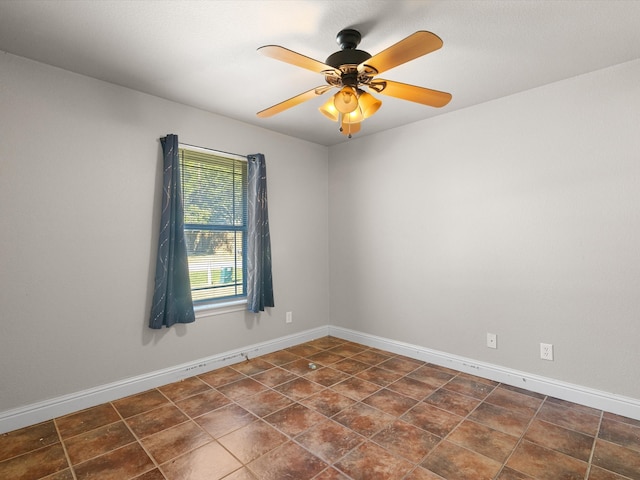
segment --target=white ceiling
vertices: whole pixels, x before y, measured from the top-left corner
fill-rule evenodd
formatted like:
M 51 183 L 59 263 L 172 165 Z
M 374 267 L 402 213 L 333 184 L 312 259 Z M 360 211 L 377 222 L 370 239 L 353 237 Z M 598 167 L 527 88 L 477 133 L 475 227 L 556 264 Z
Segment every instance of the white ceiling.
M 328 146 L 348 140 L 317 110 L 329 93 L 267 119 L 256 118 L 258 111 L 324 83 L 322 75 L 259 55 L 255 49 L 266 44 L 280 45 L 323 62 L 339 48 L 334 37 L 343 28 L 358 28 L 364 37 L 358 48 L 375 54 L 418 30 L 428 30 L 443 38 L 444 48 L 384 73 L 387 79 L 450 92 L 454 98 L 447 107 L 437 109 L 381 95 L 382 108 L 364 123 L 358 137 L 452 111 L 634 59 L 640 58 L 640 0 L 417 0 L 232 0 L 228 1 L 146 0 L 0 0 L 0 50 L 8 52 L 307 140 Z

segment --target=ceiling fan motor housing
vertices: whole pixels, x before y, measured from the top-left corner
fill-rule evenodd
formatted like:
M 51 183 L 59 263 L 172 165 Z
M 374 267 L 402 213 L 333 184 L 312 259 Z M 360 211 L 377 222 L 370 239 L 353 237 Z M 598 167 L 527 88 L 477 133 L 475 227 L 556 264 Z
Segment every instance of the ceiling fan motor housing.
M 341 50 L 334 53 L 328 57 L 325 63 L 337 69 L 344 65 L 352 65 L 356 66 L 372 57 L 368 52 L 356 49 L 357 45 L 360 43 L 361 35 L 357 30 L 350 29 L 346 29 L 339 32 L 336 38 L 337 43 L 341 46 Z
M 364 51 L 355 49 L 350 50 L 343 50 L 336 52 L 328 57 L 325 63 L 330 66 L 339 69 L 343 65 L 354 65 L 356 66 L 372 57 L 370 54 Z
M 361 39 L 361 34 L 356 30 L 350 29 L 346 29 L 339 32 L 336 38 L 337 43 L 341 46 L 341 50 L 330 55 L 324 63 L 342 72 L 339 79 L 330 74 L 326 76 L 327 82 L 339 87 L 344 86 L 349 86 L 356 88 L 362 81 L 356 67 L 372 57 L 368 52 L 356 49 Z

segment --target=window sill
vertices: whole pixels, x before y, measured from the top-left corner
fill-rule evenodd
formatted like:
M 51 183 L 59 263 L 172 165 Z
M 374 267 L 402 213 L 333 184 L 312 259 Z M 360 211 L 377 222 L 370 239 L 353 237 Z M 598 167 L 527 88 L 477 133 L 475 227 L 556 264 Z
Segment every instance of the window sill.
M 247 300 L 246 299 L 234 300 L 223 302 L 206 304 L 194 306 L 194 311 L 196 319 L 206 317 L 224 314 L 238 311 L 242 311 L 246 309 Z

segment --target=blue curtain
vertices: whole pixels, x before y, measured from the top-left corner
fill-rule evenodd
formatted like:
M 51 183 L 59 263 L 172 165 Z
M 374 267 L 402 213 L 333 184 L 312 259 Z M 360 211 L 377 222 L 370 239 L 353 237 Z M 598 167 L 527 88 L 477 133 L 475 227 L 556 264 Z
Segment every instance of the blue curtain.
M 274 307 L 274 299 L 272 279 L 272 262 L 267 201 L 267 187 L 265 158 L 263 154 L 248 155 L 248 231 L 247 254 L 247 309 L 252 312 L 264 311 L 265 307 Z
M 156 267 L 155 286 L 150 318 L 149 327 L 153 329 L 159 329 L 164 326 L 168 327 L 177 323 L 190 323 L 195 321 L 188 268 L 187 253 L 184 235 L 184 213 L 182 201 L 180 171 L 177 135 L 169 135 L 160 139 L 163 151 L 163 192 L 159 242 Z

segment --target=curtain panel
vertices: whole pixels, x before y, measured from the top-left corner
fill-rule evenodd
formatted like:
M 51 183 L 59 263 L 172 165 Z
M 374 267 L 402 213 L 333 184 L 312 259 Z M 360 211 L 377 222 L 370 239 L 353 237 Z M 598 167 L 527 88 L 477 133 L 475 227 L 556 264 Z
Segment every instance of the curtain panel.
M 265 307 L 275 307 L 272 277 L 272 261 L 267 202 L 267 183 L 265 158 L 263 154 L 248 155 L 248 231 L 247 254 L 247 310 L 256 313 L 264 311 Z
M 184 234 L 184 211 L 182 202 L 181 183 L 177 135 L 170 134 L 160 139 L 163 151 L 163 189 L 161 217 L 155 279 L 155 286 L 150 316 L 149 327 L 153 329 L 160 329 L 164 326 L 169 327 L 177 323 L 190 323 L 195 321 L 195 317 L 191 292 L 186 246 Z

